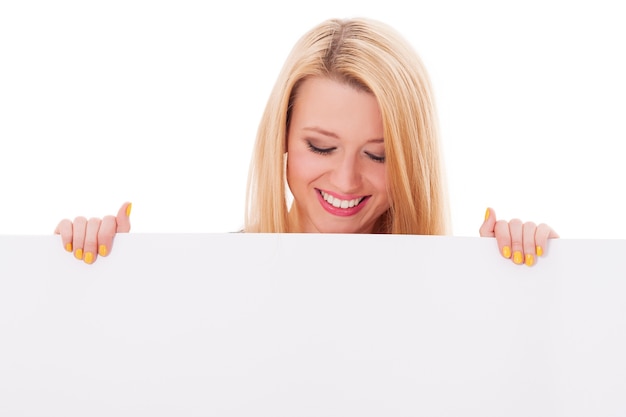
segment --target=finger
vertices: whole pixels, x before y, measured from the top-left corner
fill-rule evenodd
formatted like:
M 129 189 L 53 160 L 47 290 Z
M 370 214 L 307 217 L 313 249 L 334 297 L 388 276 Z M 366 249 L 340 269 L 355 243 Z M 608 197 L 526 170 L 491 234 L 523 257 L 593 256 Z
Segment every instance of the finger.
M 112 246 L 114 236 L 116 232 L 116 218 L 112 216 L 105 216 L 102 220 L 99 230 L 98 235 L 98 254 L 101 256 L 106 256 L 110 253 Z
M 55 234 L 59 234 L 61 236 L 62 244 L 66 251 L 71 252 L 73 251 L 73 247 L 72 243 L 73 237 L 73 227 L 72 222 L 68 219 L 64 219 L 58 224 L 54 232 Z
M 498 246 L 500 253 L 506 258 L 511 258 L 511 238 L 508 224 L 505 220 L 500 220 L 496 222 L 494 228 L 495 236 Z
M 479 230 L 480 237 L 495 237 L 494 227 L 495 229 L 496 219 L 495 212 L 492 208 L 487 208 L 484 219 L 484 221 Z
M 117 226 L 116 231 L 119 233 L 124 233 L 129 232 L 130 228 L 130 221 L 129 217 L 131 212 L 132 207 L 132 203 L 126 201 L 120 208 L 117 215 L 116 220 Z
M 523 263 L 523 225 L 520 219 L 514 219 L 509 222 L 509 228 L 511 239 L 511 250 L 513 262 L 518 265 Z
M 84 259 L 83 258 L 83 250 L 86 230 L 87 220 L 85 217 L 79 216 L 74 219 L 73 226 L 73 234 L 72 243 L 75 257 L 80 260 Z
M 547 243 L 548 239 L 553 238 L 558 238 L 559 236 L 551 227 L 546 224 L 541 223 L 537 228 L 535 235 L 535 241 L 536 247 L 535 249 L 537 256 L 543 256 L 547 247 Z
M 524 259 L 524 263 L 528 266 L 532 266 L 535 262 L 536 245 L 535 242 L 535 234 L 537 227 L 535 223 L 531 222 L 527 222 L 523 224 L 523 241 Z
M 95 261 L 97 252 L 98 244 L 98 232 L 101 223 L 101 219 L 97 218 L 90 218 L 86 225 L 85 238 L 83 250 L 84 251 L 84 255 L 83 259 L 85 263 L 91 264 Z

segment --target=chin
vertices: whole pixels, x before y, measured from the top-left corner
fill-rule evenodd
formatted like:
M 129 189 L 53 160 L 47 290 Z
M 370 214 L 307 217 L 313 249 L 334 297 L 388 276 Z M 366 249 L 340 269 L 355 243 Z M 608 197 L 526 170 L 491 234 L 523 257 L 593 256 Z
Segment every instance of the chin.
M 373 227 L 364 227 L 360 225 L 351 225 L 347 224 L 331 225 L 326 224 L 324 227 L 318 227 L 317 229 L 319 233 L 340 234 L 364 234 L 371 233 L 371 230 L 373 230 Z

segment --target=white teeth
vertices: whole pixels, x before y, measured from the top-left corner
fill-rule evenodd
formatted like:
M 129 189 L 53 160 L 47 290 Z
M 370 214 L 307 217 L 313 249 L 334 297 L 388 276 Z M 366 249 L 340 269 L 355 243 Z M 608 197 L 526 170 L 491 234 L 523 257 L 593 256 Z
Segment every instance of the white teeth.
M 335 197 L 323 191 L 320 191 L 325 201 L 337 208 L 341 208 L 345 209 L 347 208 L 351 208 L 357 205 L 362 201 L 364 197 L 359 198 L 350 200 L 342 200 Z

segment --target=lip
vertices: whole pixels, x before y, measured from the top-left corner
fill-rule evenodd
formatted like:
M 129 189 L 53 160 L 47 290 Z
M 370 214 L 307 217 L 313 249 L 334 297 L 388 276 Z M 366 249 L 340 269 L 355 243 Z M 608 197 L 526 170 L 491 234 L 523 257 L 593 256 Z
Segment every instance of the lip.
M 365 196 L 359 204 L 353 207 L 343 208 L 334 206 L 326 201 L 323 197 L 320 189 L 315 189 L 320 203 L 322 207 L 329 213 L 338 216 L 347 217 L 352 216 L 356 214 L 362 210 L 365 206 L 370 197 L 371 196 Z M 324 190 L 325 193 L 330 194 L 334 197 L 339 198 L 343 200 L 349 200 L 360 197 L 346 198 L 342 198 L 333 193 Z

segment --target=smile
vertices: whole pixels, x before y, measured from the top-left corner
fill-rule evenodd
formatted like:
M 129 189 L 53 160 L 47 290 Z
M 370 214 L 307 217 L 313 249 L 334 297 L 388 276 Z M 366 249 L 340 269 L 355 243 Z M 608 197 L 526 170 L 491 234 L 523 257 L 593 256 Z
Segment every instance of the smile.
M 349 200 L 343 200 L 333 196 L 319 189 L 319 191 L 325 201 L 336 208 L 340 208 L 345 209 L 355 207 L 363 201 L 365 197 L 361 197 Z
M 333 215 L 343 217 L 350 217 L 360 212 L 365 207 L 367 202 L 371 196 L 363 196 L 350 199 L 341 199 L 326 192 L 319 189 L 316 189 L 319 201 L 323 209 Z

